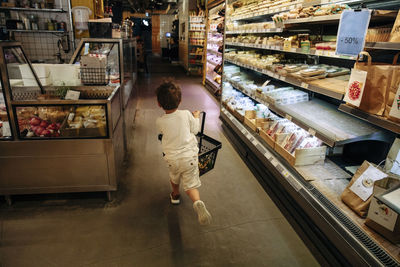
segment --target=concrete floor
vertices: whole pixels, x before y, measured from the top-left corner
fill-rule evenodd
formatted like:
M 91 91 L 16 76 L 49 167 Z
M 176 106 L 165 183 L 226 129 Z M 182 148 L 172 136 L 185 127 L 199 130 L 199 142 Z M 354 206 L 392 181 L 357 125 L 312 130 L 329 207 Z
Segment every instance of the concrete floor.
M 4 202 L 0 203 L 0 266 L 187 266 L 317 266 L 318 264 L 309 251 L 242 161 L 221 131 L 218 105 L 201 85 L 199 79 L 193 79 L 176 70 L 172 73 L 162 73 L 152 74 L 140 80 L 140 97 L 136 119 L 135 136 L 131 144 L 131 154 L 114 200 L 108 204 L 101 193 L 47 195 L 18 197 L 10 208 Z M 206 133 L 222 142 L 223 147 L 218 156 L 215 169 L 202 177 L 201 196 L 213 216 L 213 224 L 206 227 L 199 225 L 189 199 L 185 195 L 180 206 L 170 206 L 168 195 L 170 191 L 167 170 L 161 156 L 160 144 L 156 139 L 155 118 L 163 113 L 155 103 L 154 90 L 164 75 L 176 75 L 183 89 L 182 109 L 201 109 L 207 112 Z

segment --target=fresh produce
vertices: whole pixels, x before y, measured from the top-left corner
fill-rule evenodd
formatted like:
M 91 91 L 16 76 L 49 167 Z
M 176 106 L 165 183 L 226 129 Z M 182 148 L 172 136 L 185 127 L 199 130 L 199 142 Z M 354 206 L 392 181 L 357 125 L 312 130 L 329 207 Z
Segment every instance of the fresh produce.
M 52 123 L 35 116 L 36 117 L 32 117 L 29 121 L 30 127 L 26 134 L 27 137 L 35 137 L 33 136 L 40 137 L 59 137 L 60 135 L 60 131 L 61 124 L 59 123 Z

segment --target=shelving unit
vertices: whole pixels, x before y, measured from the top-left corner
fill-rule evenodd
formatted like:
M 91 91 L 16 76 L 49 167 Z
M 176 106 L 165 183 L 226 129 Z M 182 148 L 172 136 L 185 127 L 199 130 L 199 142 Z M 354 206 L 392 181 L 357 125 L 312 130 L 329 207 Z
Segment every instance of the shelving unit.
M 308 51 L 295 47 L 276 46 L 261 44 L 259 38 L 256 43 L 224 42 L 223 66 L 240 78 L 232 79 L 226 73 L 223 78 L 221 118 L 228 137 L 270 195 L 282 208 L 291 219 L 299 224 L 311 247 L 326 258 L 324 264 L 339 265 L 377 265 L 396 266 L 400 265 L 400 248 L 364 225 L 364 219 L 357 217 L 340 199 L 340 195 L 348 184 L 351 177 L 345 170 L 345 166 L 354 166 L 366 159 L 377 164 L 385 157 L 385 147 L 390 147 L 396 135 L 400 134 L 400 124 L 375 115 L 371 115 L 343 103 L 343 98 L 348 81 L 349 75 L 306 81 L 281 71 L 280 67 L 274 68 L 256 63 L 260 57 L 280 53 L 283 57 L 276 57 L 281 65 L 292 63 L 313 62 L 350 68 L 356 57 L 336 55 L 334 51 L 325 51 L 312 48 Z M 274 2 L 256 1 L 242 8 L 243 12 L 232 11 L 232 2 L 228 2 L 227 13 L 235 16 L 226 18 L 227 23 L 236 22 L 225 35 L 255 34 L 253 41 L 258 37 L 280 35 L 286 37 L 297 32 L 311 32 L 315 35 L 336 35 L 340 14 L 293 19 L 263 28 L 250 27 L 250 23 L 267 23 L 274 14 L 300 7 L 339 2 L 323 0 L 319 1 L 300 1 L 268 7 Z M 267 141 L 262 135 L 262 124 L 250 125 L 243 109 L 239 105 L 240 101 L 233 96 L 241 95 L 252 103 L 265 105 L 273 113 L 292 122 L 320 140 L 328 146 L 325 160 L 318 165 L 297 166 L 290 160 L 290 152 L 283 153 L 281 147 L 272 139 Z M 269 80 L 277 88 L 291 86 L 308 94 L 309 100 L 286 105 L 277 105 L 271 97 L 263 97 L 262 83 Z M 399 51 L 400 43 L 370 42 L 365 44 L 366 49 Z M 398 11 L 379 15 L 374 12 L 371 21 L 381 25 L 393 23 Z M 245 53 L 255 53 L 254 60 L 225 53 L 236 49 Z M 226 88 L 232 88 L 233 95 L 225 95 Z M 352 7 L 358 7 L 359 2 L 346 2 Z M 381 2 L 374 1 L 367 3 L 376 6 L 384 4 Z M 363 146 L 369 148 L 364 152 L 356 151 Z M 258 86 L 257 91 L 252 87 L 245 88 L 250 84 Z
M 67 12 L 66 10 L 57 8 L 52 9 L 44 8 L 43 9 L 37 8 L 31 8 L 13 7 L 0 7 L 0 10 L 5 10 L 18 11 L 35 12 L 56 12 L 63 13 Z
M 205 53 L 206 60 L 204 66 L 203 79 L 203 83 L 210 92 L 219 100 L 221 93 L 221 85 L 222 79 L 221 74 L 218 70 L 222 68 L 223 60 L 223 53 L 219 52 L 221 45 L 222 47 L 224 42 L 225 22 L 225 5 L 224 1 L 213 1 L 207 5 L 207 18 L 206 37 L 207 37 Z M 221 30 L 221 25 L 223 26 Z M 221 62 L 220 64 L 216 62 Z
M 65 31 L 47 30 L 23 30 L 15 29 L 11 29 L 7 31 L 12 32 L 19 32 L 36 33 L 45 33 L 62 34 L 67 34 L 69 33 Z
M 189 46 L 188 71 L 190 74 L 201 75 L 202 71 L 203 60 L 204 46 L 205 36 L 204 17 L 200 16 L 189 16 Z

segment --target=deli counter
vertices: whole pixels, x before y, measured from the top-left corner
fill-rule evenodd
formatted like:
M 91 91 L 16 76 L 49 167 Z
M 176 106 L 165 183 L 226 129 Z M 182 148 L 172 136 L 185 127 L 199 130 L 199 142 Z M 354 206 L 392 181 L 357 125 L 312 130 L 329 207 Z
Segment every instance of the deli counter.
M 0 104 L 0 194 L 10 201 L 9 196 L 19 194 L 107 191 L 107 198 L 111 197 L 110 192 L 117 190 L 117 181 L 128 147 L 128 132 L 133 123 L 134 112 L 136 108 L 137 94 L 135 85 L 136 77 L 136 43 L 134 39 L 83 39 L 80 44 L 70 64 L 47 65 L 30 63 L 18 42 L 0 42 L 1 81 Z

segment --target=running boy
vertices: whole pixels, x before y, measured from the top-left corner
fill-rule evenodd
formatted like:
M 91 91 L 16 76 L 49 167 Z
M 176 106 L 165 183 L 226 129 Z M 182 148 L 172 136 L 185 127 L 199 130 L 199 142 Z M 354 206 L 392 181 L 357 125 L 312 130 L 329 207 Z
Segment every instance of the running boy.
M 179 187 L 181 183 L 184 190 L 193 202 L 193 207 L 197 214 L 199 223 L 203 225 L 211 224 L 211 216 L 206 207 L 203 201 L 201 201 L 198 189 L 201 185 L 199 177 L 198 160 L 198 154 L 199 150 L 195 135 L 199 132 L 200 121 L 199 117 L 201 112 L 195 110 L 192 115 L 188 110 L 177 110 L 181 100 L 181 90 L 179 86 L 170 81 L 166 81 L 158 87 L 156 91 L 158 104 L 166 113 L 157 119 L 156 124 L 159 131 L 162 135 L 162 146 L 164 157 L 169 169 L 170 182 L 173 190 L 169 197 L 172 204 L 180 204 L 180 198 Z

